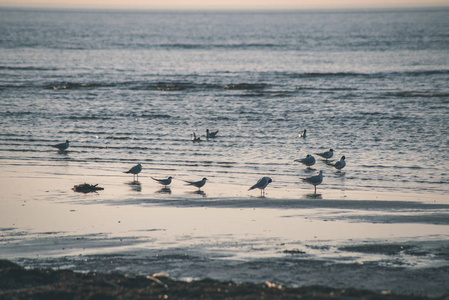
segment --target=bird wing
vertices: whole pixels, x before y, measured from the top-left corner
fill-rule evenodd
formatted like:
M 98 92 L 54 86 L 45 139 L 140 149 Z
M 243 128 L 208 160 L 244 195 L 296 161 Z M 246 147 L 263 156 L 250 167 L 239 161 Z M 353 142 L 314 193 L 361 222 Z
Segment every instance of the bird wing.
M 140 173 L 141 169 L 142 169 L 141 166 L 137 165 L 135 166 L 134 166 L 129 170 L 126 172 L 124 173 L 134 173 L 132 174 Z
M 185 182 L 189 185 L 195 185 L 195 186 L 199 184 L 201 182 L 199 181 L 194 182 L 192 181 L 185 181 L 184 179 L 184 183 Z
M 66 143 L 59 143 L 51 146 L 59 149 L 64 149 L 68 148 L 68 143 L 64 142 Z
M 259 178 L 258 182 L 249 189 L 250 190 L 257 188 L 262 188 L 266 186 L 268 182 L 268 181 L 267 177 L 264 177 L 260 179 Z

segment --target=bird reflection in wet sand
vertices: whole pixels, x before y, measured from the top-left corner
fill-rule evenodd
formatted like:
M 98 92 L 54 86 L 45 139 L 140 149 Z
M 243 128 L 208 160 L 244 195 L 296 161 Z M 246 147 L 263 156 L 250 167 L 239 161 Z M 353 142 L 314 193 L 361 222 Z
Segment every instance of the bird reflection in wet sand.
M 154 193 L 161 194 L 166 194 L 170 195 L 172 192 L 170 187 L 164 187 L 159 190 Z
M 207 194 L 203 191 L 199 189 L 195 191 L 190 191 L 186 192 L 186 194 L 197 195 L 199 195 L 203 197 L 207 197 Z
M 124 183 L 130 186 L 131 190 L 136 192 L 140 192 L 142 191 L 142 187 L 140 182 L 136 181 L 132 181 L 130 182 Z
M 302 197 L 304 199 L 323 199 L 322 196 L 322 194 L 318 194 L 314 193 L 315 194 L 307 194 Z

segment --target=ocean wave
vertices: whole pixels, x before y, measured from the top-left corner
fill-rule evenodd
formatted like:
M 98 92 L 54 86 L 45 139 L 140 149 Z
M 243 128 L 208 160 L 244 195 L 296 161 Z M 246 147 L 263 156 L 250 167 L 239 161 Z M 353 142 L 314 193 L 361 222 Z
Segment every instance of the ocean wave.
M 145 49 L 152 48 L 175 49 L 196 50 L 224 49 L 271 49 L 281 49 L 292 48 L 288 45 L 284 45 L 273 43 L 163 43 L 161 44 L 152 44 L 154 45 L 143 44 L 140 46 L 147 48 Z M 122 45 L 127 47 L 130 45 Z
M 112 118 L 111 116 L 99 115 L 73 115 L 66 117 L 70 120 L 108 120 Z M 66 118 L 65 116 L 64 118 Z
M 392 76 L 418 76 L 441 75 L 449 75 L 449 70 L 412 70 L 414 71 L 405 70 L 403 71 L 381 72 L 375 72 L 371 73 L 365 72 L 276 72 L 276 76 L 283 76 L 293 78 L 303 78 L 326 77 L 342 77 L 340 78 L 349 77 L 363 77 L 374 78 L 378 77 L 381 78 Z
M 416 165 L 410 166 L 389 165 L 361 165 L 361 167 L 365 168 L 369 168 L 386 169 L 403 169 L 420 170 L 425 168 Z
M 357 88 L 343 87 L 328 87 L 330 88 L 319 87 L 301 86 L 296 86 L 295 89 L 298 90 L 308 90 L 327 91 L 354 91 L 358 90 Z
M 267 86 L 267 84 L 261 83 L 238 83 L 236 84 L 226 84 L 224 87 L 223 85 L 223 89 L 230 90 L 262 90 L 266 88 Z
M 48 84 L 44 86 L 44 87 L 48 89 L 52 89 L 56 91 L 58 90 L 75 89 L 79 89 L 83 88 L 90 89 L 100 88 L 107 87 L 117 87 L 117 84 L 113 83 L 105 83 L 93 82 L 89 83 L 69 82 L 64 82 L 66 83 L 62 83 Z
M 24 116 L 33 115 L 35 114 L 35 112 L 27 111 L 13 111 L 15 112 L 9 111 L 3 111 L 5 112 L 0 112 L 0 116 L 9 117 L 13 116 L 14 117 Z
M 0 64 L 0 70 L 4 70 L 21 71 L 55 71 L 60 70 L 57 68 L 37 67 L 35 66 L 1 66 Z
M 449 97 L 449 94 L 447 93 L 431 93 L 413 92 L 397 92 L 393 93 L 387 93 L 387 95 L 402 98 L 445 98 Z
M 105 137 L 104 138 L 104 139 L 119 140 L 128 140 L 132 138 L 128 136 L 107 136 Z

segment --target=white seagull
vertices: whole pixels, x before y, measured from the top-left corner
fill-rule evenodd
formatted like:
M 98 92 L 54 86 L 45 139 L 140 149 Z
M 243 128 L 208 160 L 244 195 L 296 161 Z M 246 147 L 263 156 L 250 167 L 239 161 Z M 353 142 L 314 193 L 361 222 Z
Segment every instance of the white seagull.
M 327 160 L 333 157 L 334 150 L 332 149 L 328 150 L 330 151 L 326 151 L 322 153 L 315 153 L 318 155 L 326 159 Z
M 319 174 L 311 177 L 305 178 L 303 178 L 301 179 L 307 183 L 312 184 L 315 188 L 315 195 L 316 193 L 316 186 L 322 183 L 323 179 L 323 171 L 320 171 Z
M 206 138 L 215 138 L 217 134 L 219 131 L 220 130 L 213 131 L 209 131 L 209 129 L 206 129 Z
M 339 170 L 343 169 L 346 165 L 345 158 L 345 156 L 342 156 L 339 162 L 338 160 L 334 165 L 335 168 Z
M 191 138 L 192 142 L 200 142 L 201 141 L 200 137 L 197 137 L 195 132 L 193 132 L 192 135 L 192 140 Z
M 264 196 L 265 194 L 265 188 L 266 188 L 268 184 L 272 182 L 272 179 L 269 177 L 261 177 L 263 178 L 259 179 L 257 183 L 248 189 L 249 190 L 256 189 L 254 188 L 259 188 L 261 191 L 261 196 Z
M 188 184 L 186 185 L 192 185 L 198 188 L 199 189 L 205 185 L 207 180 L 207 178 L 204 178 L 200 181 L 195 181 L 197 182 L 189 181 L 184 181 Z
M 160 184 L 165 186 L 166 187 L 171 184 L 172 180 L 172 177 L 171 176 L 166 179 L 157 179 L 153 177 L 151 177 L 152 179 L 156 181 Z
M 316 160 L 314 157 L 314 156 L 308 154 L 305 158 L 301 159 L 297 159 L 293 161 L 298 162 L 305 164 L 303 165 L 305 165 L 309 167 L 315 164 Z
M 69 147 L 69 142 L 70 144 L 69 140 L 67 140 L 63 143 L 59 143 L 54 145 L 52 145 L 52 147 L 57 148 L 59 152 L 63 152 L 64 151 Z
M 133 178 L 135 182 L 135 177 L 137 174 L 137 181 L 138 179 L 138 174 L 141 172 L 142 168 L 141 164 L 140 163 L 134 166 L 130 169 L 127 171 L 122 173 L 129 173 L 133 174 Z
M 306 138 L 306 129 L 304 129 L 303 132 L 299 133 L 299 137 Z

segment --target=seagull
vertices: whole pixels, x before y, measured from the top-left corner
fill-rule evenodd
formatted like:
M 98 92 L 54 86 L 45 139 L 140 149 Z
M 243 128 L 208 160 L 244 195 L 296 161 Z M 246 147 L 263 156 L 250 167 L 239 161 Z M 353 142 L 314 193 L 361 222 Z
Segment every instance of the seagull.
M 259 188 L 261 191 L 261 196 L 264 195 L 265 195 L 265 188 L 266 188 L 268 184 L 272 182 L 272 179 L 269 177 L 261 177 L 263 178 L 259 179 L 257 183 L 248 189 L 249 190 L 256 189 L 254 188 Z
M 127 171 L 122 173 L 129 173 L 133 174 L 133 178 L 135 181 L 135 177 L 137 174 L 137 181 L 138 179 L 138 174 L 141 172 L 142 168 L 142 167 L 140 163 L 134 166 L 130 169 Z
M 323 179 L 323 171 L 320 171 L 319 174 L 308 178 L 302 178 L 302 180 L 310 184 L 314 185 L 315 189 L 315 195 L 316 193 L 316 186 L 322 183 Z
M 314 156 L 308 154 L 305 158 L 301 159 L 298 159 L 294 160 L 294 161 L 302 163 L 307 166 L 309 167 L 315 164 L 316 160 L 314 157 Z
M 328 151 L 326 151 L 322 153 L 315 153 L 318 155 L 326 159 L 326 160 L 330 159 L 333 155 L 333 151 L 335 150 L 331 149 Z
M 199 189 L 205 185 L 207 180 L 207 178 L 204 178 L 200 181 L 193 182 L 191 181 L 184 181 L 188 184 L 186 185 L 192 185 L 198 188 Z
M 66 150 L 69 146 L 69 140 L 67 140 L 63 143 L 59 143 L 59 144 L 52 145 L 52 147 L 57 148 L 59 152 L 62 152 Z
M 152 179 L 156 181 L 160 184 L 165 186 L 166 187 L 171 184 L 172 180 L 172 177 L 171 176 L 166 179 L 157 179 L 153 177 L 151 177 Z
M 197 137 L 195 132 L 193 132 L 192 135 L 192 142 L 200 142 L 201 141 L 200 137 Z
M 303 132 L 299 133 L 299 137 L 306 138 L 306 129 L 304 129 Z
M 209 129 L 206 129 L 206 138 L 215 138 L 219 130 L 213 131 L 209 131 Z
M 344 168 L 346 164 L 345 160 L 345 156 L 342 156 L 340 160 L 341 161 L 337 161 L 333 166 L 337 169 L 340 170 Z

